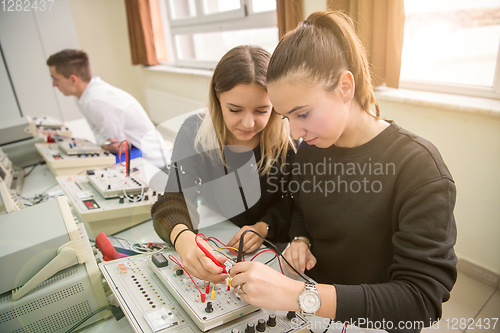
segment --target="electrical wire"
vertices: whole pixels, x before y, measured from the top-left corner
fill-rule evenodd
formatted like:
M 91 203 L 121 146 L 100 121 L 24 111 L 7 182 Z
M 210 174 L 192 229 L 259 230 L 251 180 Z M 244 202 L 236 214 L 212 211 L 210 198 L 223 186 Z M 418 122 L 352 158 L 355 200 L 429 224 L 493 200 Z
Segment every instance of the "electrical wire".
M 111 310 L 111 306 L 109 305 L 100 308 L 87 316 L 84 318 L 79 322 L 69 329 L 66 333 L 70 333 L 72 332 L 86 321 L 95 315 L 105 310 Z
M 119 148 L 118 159 L 120 164 L 123 166 L 126 166 L 124 165 L 123 164 L 123 163 L 121 159 L 122 151 L 122 147 L 123 143 L 126 143 L 127 145 L 127 149 L 125 150 L 126 158 L 127 160 L 128 150 L 129 145 L 128 141 L 124 140 L 120 143 Z
M 142 200 L 144 196 L 144 187 L 142 187 L 140 197 L 137 198 L 129 197 L 126 192 L 124 188 L 123 189 L 123 193 L 126 198 L 130 201 L 134 202 L 138 202 Z
M 271 259 L 264 263 L 266 265 L 267 265 L 278 258 L 279 257 L 275 256 L 271 258 Z
M 150 242 L 148 243 L 136 243 L 131 246 L 133 250 L 139 254 L 142 253 L 155 253 L 164 249 L 168 247 L 168 246 Z M 151 245 L 154 245 L 157 249 L 155 250 L 151 248 Z
M 49 195 L 45 193 L 47 192 L 54 187 L 58 185 L 58 183 L 57 183 L 48 188 L 40 194 L 36 194 L 33 198 L 26 198 L 20 195 L 18 197 L 22 199 L 26 202 L 26 201 L 32 205 L 36 205 L 46 201 L 49 199 Z
M 215 251 L 215 253 L 216 255 L 218 251 L 222 249 L 227 249 L 232 250 L 230 249 L 238 251 L 239 250 L 233 247 L 224 246 L 219 248 Z
M 39 163 L 36 163 L 36 164 L 32 166 L 32 168 L 24 175 L 24 179 L 25 178 L 30 175 L 37 165 L 39 165 Z
M 251 232 L 255 234 L 259 237 L 270 247 L 275 250 L 276 253 L 280 252 L 278 250 L 274 244 L 263 237 L 255 231 L 251 229 L 248 229 L 241 234 L 240 239 L 239 247 L 238 258 L 237 262 L 240 262 L 242 258 L 242 252 L 244 241 L 244 237 L 246 233 Z M 278 255 L 290 266 L 295 273 L 301 277 L 304 281 L 309 282 L 310 282 L 310 280 L 306 278 L 293 267 L 286 259 L 282 254 Z
M 269 251 L 274 253 L 277 258 L 278 256 L 277 252 L 271 249 L 266 249 L 264 250 L 263 250 L 258 253 L 251 258 L 250 261 L 252 261 L 259 255 L 265 252 L 267 252 Z M 285 275 L 281 264 L 281 262 L 278 258 L 278 261 L 282 274 Z
M 215 237 L 211 236 L 206 239 L 206 241 L 213 240 L 217 241 L 218 242 L 224 246 L 225 247 L 227 247 L 227 245 Z M 235 249 L 237 251 L 237 249 L 233 247 L 233 248 L 230 249 L 231 252 L 236 256 L 237 256 L 237 253 L 236 253 L 231 249 Z M 217 244 L 214 245 L 218 246 Z
M 202 302 L 203 304 L 205 301 L 205 294 L 203 294 L 194 280 L 191 275 L 180 263 L 176 258 L 171 255 L 167 256 L 173 261 L 186 272 L 192 281 L 193 283 L 200 293 Z

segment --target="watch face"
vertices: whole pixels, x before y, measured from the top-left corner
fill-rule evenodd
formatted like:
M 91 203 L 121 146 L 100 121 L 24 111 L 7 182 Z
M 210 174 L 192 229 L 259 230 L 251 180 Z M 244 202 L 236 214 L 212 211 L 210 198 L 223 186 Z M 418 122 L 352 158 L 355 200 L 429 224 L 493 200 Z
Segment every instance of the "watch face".
M 302 311 L 306 313 L 314 313 L 319 309 L 321 302 L 319 295 L 313 291 L 305 290 L 300 294 L 299 299 L 299 304 Z

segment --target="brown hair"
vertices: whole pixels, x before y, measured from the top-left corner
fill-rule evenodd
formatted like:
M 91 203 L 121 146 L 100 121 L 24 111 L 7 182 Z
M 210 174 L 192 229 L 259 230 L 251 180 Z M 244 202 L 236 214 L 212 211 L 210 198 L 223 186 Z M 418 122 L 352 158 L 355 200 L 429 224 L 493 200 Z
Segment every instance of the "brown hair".
M 81 50 L 65 49 L 54 54 L 50 56 L 47 60 L 46 64 L 49 66 L 54 66 L 57 72 L 64 76 L 64 77 L 69 79 L 70 75 L 76 75 L 85 82 L 89 82 L 92 78 L 88 56 L 85 52 Z
M 355 83 L 355 99 L 362 109 L 372 115 L 370 111 L 370 105 L 375 104 L 377 120 L 380 115 L 379 107 L 374 95 L 371 80 L 371 75 L 365 49 L 355 32 L 352 19 L 346 14 L 340 11 L 333 11 L 329 12 L 315 12 L 309 15 L 305 21 L 299 23 L 297 27 L 289 32 L 281 39 L 270 60 L 267 76 L 268 84 L 283 78 L 297 75 L 310 81 L 311 84 L 320 84 L 330 91 L 336 88 L 341 74 L 345 71 L 350 71 L 353 75 Z
M 227 142 L 228 130 L 223 119 L 222 110 L 218 95 L 233 89 L 237 84 L 249 84 L 256 83 L 267 89 L 266 75 L 271 55 L 261 47 L 244 45 L 235 47 L 226 53 L 218 63 L 214 71 L 210 84 L 208 112 L 195 139 L 195 146 L 201 145 L 204 151 L 211 151 L 215 148 L 220 148 L 218 159 L 223 157 L 223 147 Z M 278 160 L 285 161 L 288 149 L 294 149 L 290 134 L 288 122 L 284 122 L 276 112 L 271 111 L 271 115 L 265 127 L 260 134 L 260 147 L 262 159 L 257 163 L 261 174 L 269 172 L 274 161 Z

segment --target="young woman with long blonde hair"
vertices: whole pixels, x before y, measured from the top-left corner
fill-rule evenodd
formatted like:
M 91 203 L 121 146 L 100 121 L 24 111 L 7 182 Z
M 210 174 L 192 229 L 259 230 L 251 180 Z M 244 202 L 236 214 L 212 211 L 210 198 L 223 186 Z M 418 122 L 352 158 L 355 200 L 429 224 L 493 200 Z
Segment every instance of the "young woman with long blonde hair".
M 170 172 L 166 190 L 151 209 L 155 229 L 162 239 L 172 242 L 179 255 L 184 266 L 191 274 L 201 279 L 219 283 L 228 276 L 197 247 L 194 233 L 200 220 L 196 208 L 201 201 L 242 228 L 227 245 L 232 246 L 237 245 L 242 232 L 251 228 L 260 235 L 273 241 L 288 241 L 288 234 L 292 203 L 291 199 L 281 189 L 286 177 L 282 172 L 284 165 L 293 159 L 295 152 L 288 125 L 274 111 L 267 92 L 266 75 L 270 54 L 262 48 L 255 46 L 238 46 L 225 54 L 216 66 L 210 85 L 209 106 L 198 115 L 191 116 L 183 124 L 175 141 Z M 253 233 L 251 237 L 245 237 L 244 252 L 251 252 L 259 248 L 263 240 Z M 206 249 L 210 247 L 200 239 Z

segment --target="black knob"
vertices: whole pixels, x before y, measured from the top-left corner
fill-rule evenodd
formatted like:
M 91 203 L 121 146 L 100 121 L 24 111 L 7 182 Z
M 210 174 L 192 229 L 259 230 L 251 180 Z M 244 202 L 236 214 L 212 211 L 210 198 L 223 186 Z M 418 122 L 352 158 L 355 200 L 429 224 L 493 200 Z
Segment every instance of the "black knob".
M 267 324 L 270 327 L 275 327 L 276 325 L 276 315 L 274 314 L 270 314 L 268 319 Z
M 264 332 L 266 328 L 266 324 L 264 319 L 259 319 L 257 324 L 256 329 L 259 332 Z
M 111 185 L 109 183 L 107 189 L 110 190 L 111 189 Z
M 177 271 L 176 269 L 176 275 L 179 276 L 183 274 L 184 273 L 182 269 L 178 269 Z
M 251 323 L 247 323 L 246 330 L 245 328 L 245 333 L 254 333 L 255 331 L 255 324 Z
M 291 320 L 296 317 L 296 313 L 293 311 L 288 311 L 287 316 L 288 319 Z
M 205 307 L 205 312 L 210 313 L 214 312 L 213 311 L 212 302 L 208 302 L 206 308 Z
M 119 203 L 122 204 L 124 203 L 124 196 L 120 196 Z

